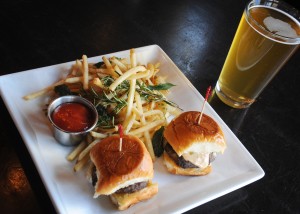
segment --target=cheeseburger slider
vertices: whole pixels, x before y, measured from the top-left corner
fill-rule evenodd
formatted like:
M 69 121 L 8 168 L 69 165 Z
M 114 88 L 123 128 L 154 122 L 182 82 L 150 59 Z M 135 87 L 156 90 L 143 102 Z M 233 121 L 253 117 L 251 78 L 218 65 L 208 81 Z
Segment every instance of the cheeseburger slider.
M 205 175 L 211 172 L 211 163 L 215 158 L 217 153 L 223 153 L 226 147 L 224 136 L 222 131 L 216 122 L 210 117 L 204 114 L 199 125 L 198 120 L 201 112 L 191 111 L 180 114 L 177 118 L 176 118 L 171 121 L 165 129 L 164 133 L 164 137 L 167 142 L 164 148 L 164 163 L 166 166 L 168 171 L 174 174 L 187 175 Z
M 141 201 L 146 200 L 154 196 L 158 191 L 158 185 L 151 182 L 154 175 L 153 164 L 151 157 L 142 141 L 137 138 L 137 137 L 129 135 L 124 135 L 122 138 L 122 145 L 120 148 L 120 138 L 118 134 L 104 139 L 93 147 L 90 152 L 90 157 L 94 165 L 94 172 L 92 176 L 92 181 L 95 188 L 94 198 L 96 198 L 100 195 L 109 195 L 113 203 L 116 204 L 119 210 L 123 210 Z

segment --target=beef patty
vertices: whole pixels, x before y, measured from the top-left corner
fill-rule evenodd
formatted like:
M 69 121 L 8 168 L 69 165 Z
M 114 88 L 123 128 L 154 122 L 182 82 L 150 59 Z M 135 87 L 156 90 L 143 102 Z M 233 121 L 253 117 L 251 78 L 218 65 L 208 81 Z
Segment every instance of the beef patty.
M 176 164 L 182 168 L 200 168 L 194 164 L 193 163 L 189 161 L 184 159 L 182 156 L 178 156 L 178 154 L 177 154 L 169 143 L 167 143 L 164 148 L 167 153 L 169 156 Z M 209 164 L 214 161 L 216 157 L 216 153 L 214 152 L 213 152 L 209 154 Z
M 120 189 L 115 192 L 116 193 L 132 193 L 140 190 L 146 187 L 148 183 L 149 182 L 139 182 L 134 184 L 133 184 L 126 187 Z M 92 170 L 92 185 L 95 186 L 98 180 L 96 172 L 96 167 L 94 166 Z

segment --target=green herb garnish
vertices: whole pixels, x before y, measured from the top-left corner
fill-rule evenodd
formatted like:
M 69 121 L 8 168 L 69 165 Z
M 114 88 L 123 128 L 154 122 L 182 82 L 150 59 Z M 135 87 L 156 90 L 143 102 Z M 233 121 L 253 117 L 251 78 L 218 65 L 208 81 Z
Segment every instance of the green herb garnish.
M 165 84 L 160 84 L 152 86 L 153 85 L 149 85 L 148 88 L 151 90 L 167 90 L 176 85 L 172 84 L 173 83 L 163 83 Z
M 102 61 L 99 62 L 94 64 L 95 67 L 97 68 L 101 68 L 102 66 L 102 65 L 106 64 Z
M 171 101 L 169 101 L 165 98 L 163 94 L 156 90 L 152 90 L 148 88 L 150 87 L 148 86 L 144 83 L 137 82 L 138 88 L 135 90 L 140 94 L 141 98 L 142 98 L 148 102 L 152 102 L 152 101 L 156 102 L 160 102 L 161 101 L 167 103 L 167 104 L 180 109 L 178 105 L 175 103 Z
M 113 110 L 114 114 L 118 114 L 127 104 L 126 100 L 122 99 L 118 97 L 116 92 L 108 92 L 108 93 L 104 91 L 100 94 L 96 92 L 92 87 L 91 89 L 93 96 L 94 104 L 97 108 L 98 105 L 104 106 L 102 107 L 109 108 L 109 107 L 113 108 Z
M 109 114 L 108 113 L 105 107 L 101 106 L 103 105 L 99 105 L 96 107 L 98 114 L 98 121 L 97 126 L 103 128 L 113 128 L 115 124 L 114 123 L 114 116 L 113 116 Z
M 63 84 L 61 85 L 55 86 L 54 88 L 55 94 L 56 92 L 59 96 L 74 95 L 73 91 L 72 93 L 71 91 L 67 85 Z
M 161 128 L 154 133 L 152 140 L 152 142 L 154 153 L 156 157 L 160 157 L 163 153 L 164 149 L 163 144 L 164 140 L 163 138 L 164 126 L 161 127 Z

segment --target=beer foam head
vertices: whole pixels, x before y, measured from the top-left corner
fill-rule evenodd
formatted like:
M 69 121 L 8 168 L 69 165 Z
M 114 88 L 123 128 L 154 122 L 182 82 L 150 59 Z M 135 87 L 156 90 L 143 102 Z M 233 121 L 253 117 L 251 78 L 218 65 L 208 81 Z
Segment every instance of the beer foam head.
M 289 23 L 283 22 L 283 21 L 279 19 L 275 19 L 275 18 L 268 16 L 270 17 L 265 18 L 263 22 L 266 27 L 269 31 L 278 35 L 293 38 L 297 38 L 298 36 L 297 32 L 293 29 Z

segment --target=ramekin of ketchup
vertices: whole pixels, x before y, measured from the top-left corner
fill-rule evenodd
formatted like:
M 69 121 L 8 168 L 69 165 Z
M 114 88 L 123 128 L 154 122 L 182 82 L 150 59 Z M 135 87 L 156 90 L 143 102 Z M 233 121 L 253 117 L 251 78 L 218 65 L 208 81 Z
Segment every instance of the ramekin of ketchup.
M 90 102 L 84 98 L 77 96 L 63 96 L 56 99 L 49 105 L 48 110 L 48 117 L 51 123 L 54 128 L 54 136 L 56 140 L 60 143 L 64 145 L 75 145 L 79 143 L 87 133 L 93 129 L 96 125 L 98 120 L 98 114 L 96 109 L 94 105 Z

